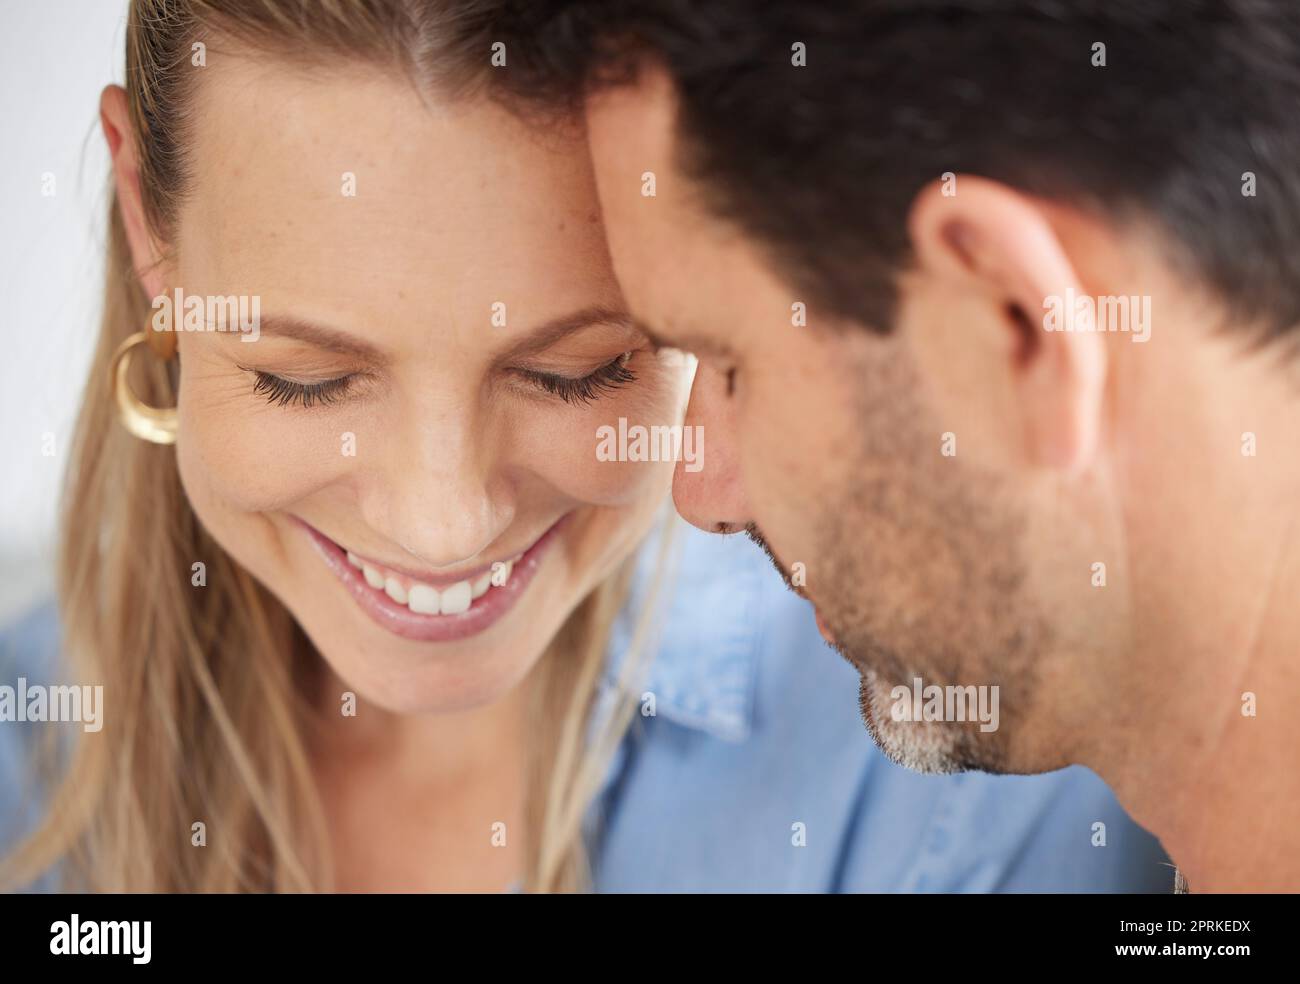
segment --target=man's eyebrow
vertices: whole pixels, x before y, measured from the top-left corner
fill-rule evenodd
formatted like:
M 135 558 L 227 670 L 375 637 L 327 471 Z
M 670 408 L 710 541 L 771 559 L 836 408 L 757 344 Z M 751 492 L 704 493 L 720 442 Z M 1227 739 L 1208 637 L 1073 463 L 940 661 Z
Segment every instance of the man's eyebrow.
M 309 322 L 290 316 L 261 317 L 258 324 L 259 334 L 293 339 L 335 354 L 353 357 L 375 363 L 384 362 L 383 354 L 370 342 L 334 328 Z
M 702 336 L 694 335 L 686 335 L 670 340 L 664 338 L 639 319 L 633 319 L 633 326 L 656 348 L 677 350 L 695 355 L 703 355 L 726 359 L 733 358 L 731 351 L 724 345 Z

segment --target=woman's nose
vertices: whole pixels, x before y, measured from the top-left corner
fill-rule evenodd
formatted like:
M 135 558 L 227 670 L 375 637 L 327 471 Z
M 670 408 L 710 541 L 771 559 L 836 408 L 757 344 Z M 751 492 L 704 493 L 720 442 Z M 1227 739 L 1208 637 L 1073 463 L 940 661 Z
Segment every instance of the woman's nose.
M 735 532 L 744 528 L 751 520 L 739 465 L 739 449 L 736 441 L 735 406 L 729 395 L 727 377 L 701 360 L 696 373 L 686 414 L 685 427 L 700 427 L 703 441 L 697 443 L 706 450 L 697 470 L 689 470 L 679 461 L 674 475 L 673 496 L 677 510 L 684 519 L 703 530 L 710 532 Z

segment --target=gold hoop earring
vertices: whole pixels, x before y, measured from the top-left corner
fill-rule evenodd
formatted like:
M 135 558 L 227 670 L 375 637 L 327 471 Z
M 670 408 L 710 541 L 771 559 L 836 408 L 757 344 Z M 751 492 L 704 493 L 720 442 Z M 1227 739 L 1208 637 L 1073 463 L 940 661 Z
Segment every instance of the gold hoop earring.
M 176 339 L 173 332 L 153 332 L 146 330 L 134 334 L 124 340 L 115 352 L 110 363 L 110 385 L 114 393 L 122 425 L 134 436 L 153 443 L 166 445 L 175 444 L 177 433 L 177 412 L 175 408 L 157 408 L 144 403 L 132 392 L 127 378 L 130 365 L 130 356 L 139 345 L 146 345 L 166 361 L 175 355 Z M 152 335 L 165 336 L 157 338 Z

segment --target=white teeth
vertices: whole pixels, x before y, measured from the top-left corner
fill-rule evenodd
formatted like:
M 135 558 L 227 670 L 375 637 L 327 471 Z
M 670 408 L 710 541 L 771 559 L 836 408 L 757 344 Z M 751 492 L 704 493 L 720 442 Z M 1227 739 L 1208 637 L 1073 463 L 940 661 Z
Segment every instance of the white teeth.
M 472 589 L 469 581 L 460 581 L 444 589 L 441 594 L 440 611 L 442 615 L 451 615 L 463 613 L 469 609 L 472 599 Z
M 402 580 L 371 565 L 350 551 L 345 551 L 348 562 L 361 571 L 366 581 L 372 588 L 383 591 L 396 603 L 407 606 L 413 613 L 424 615 L 457 615 L 465 612 L 492 587 L 505 585 L 513 572 L 514 565 L 520 558 L 494 563 L 491 568 L 472 581 L 464 579 L 441 590 L 415 581 L 408 589 Z
M 384 586 L 385 592 L 391 599 L 399 604 L 407 604 L 408 598 L 406 590 L 396 578 L 390 576 L 386 578 Z
M 440 614 L 440 595 L 437 590 L 427 585 L 416 583 L 411 586 L 407 602 L 409 609 L 416 614 L 435 615 Z

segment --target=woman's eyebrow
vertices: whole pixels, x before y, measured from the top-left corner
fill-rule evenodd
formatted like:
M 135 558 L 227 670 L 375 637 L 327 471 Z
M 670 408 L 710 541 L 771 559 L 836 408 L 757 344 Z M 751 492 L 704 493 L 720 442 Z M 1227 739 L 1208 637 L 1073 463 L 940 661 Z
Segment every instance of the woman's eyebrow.
M 354 335 L 323 325 L 311 323 L 293 316 L 262 316 L 258 326 L 261 334 L 292 339 L 334 353 L 377 363 L 384 361 L 382 353 L 371 343 Z M 625 311 L 602 306 L 591 306 L 550 319 L 532 330 L 511 349 L 504 358 L 518 358 L 543 351 L 570 334 L 598 325 L 604 325 L 633 332 L 637 327 Z M 490 330 L 490 323 L 485 315 L 485 330 Z
M 270 316 L 259 319 L 258 329 L 260 334 L 288 338 L 302 342 L 332 353 L 356 358 L 377 364 L 385 361 L 379 349 L 366 340 L 342 331 L 289 316 Z
M 538 354 L 571 334 L 595 326 L 603 325 L 626 331 L 633 331 L 637 328 L 628 313 L 619 309 L 600 306 L 591 306 L 548 320 L 532 330 L 504 355 L 503 360 Z

